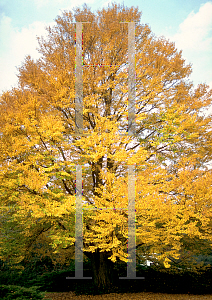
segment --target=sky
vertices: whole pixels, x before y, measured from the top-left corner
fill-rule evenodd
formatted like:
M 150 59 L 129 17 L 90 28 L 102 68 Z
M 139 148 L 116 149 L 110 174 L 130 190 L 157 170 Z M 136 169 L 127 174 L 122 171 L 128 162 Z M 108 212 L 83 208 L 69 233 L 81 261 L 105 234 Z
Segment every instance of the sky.
M 174 42 L 178 50 L 182 50 L 182 54 L 187 63 L 192 63 L 193 72 L 190 78 L 194 82 L 195 86 L 200 83 L 207 83 L 212 89 L 212 1 L 196 0 L 126 0 L 122 1 L 116 0 L 115 3 L 124 3 L 126 7 L 138 6 L 140 11 L 142 11 L 141 22 L 149 25 L 153 33 L 159 36 L 163 36 Z M 82 6 L 85 0 L 46 0 L 0 0 L 0 94 L 5 91 L 17 86 L 17 71 L 16 67 L 21 66 L 26 55 L 31 55 L 32 58 L 37 59 L 41 56 L 36 49 L 38 46 L 36 36 L 45 36 L 46 32 L 44 27 L 54 25 L 56 16 L 61 14 L 63 10 L 71 10 L 76 6 Z M 91 8 L 94 11 L 108 5 L 112 1 L 98 0 L 90 0 L 86 2 Z

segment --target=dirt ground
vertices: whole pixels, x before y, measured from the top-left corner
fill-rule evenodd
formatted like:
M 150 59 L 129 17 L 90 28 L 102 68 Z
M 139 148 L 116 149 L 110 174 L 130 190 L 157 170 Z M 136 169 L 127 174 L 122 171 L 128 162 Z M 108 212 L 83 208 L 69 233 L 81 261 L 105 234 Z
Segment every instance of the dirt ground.
M 201 300 L 210 299 L 212 300 L 212 294 L 208 295 L 203 295 L 181 294 L 174 294 L 152 293 L 145 292 L 139 293 L 113 293 L 101 295 L 94 295 L 96 296 L 88 295 L 82 295 L 76 296 L 74 292 L 65 292 L 61 293 L 47 293 L 45 299 L 58 300 L 71 300 L 75 299 L 88 300 L 86 299 L 95 300 L 99 299 L 104 300 L 114 299 L 131 300 L 164 300 L 162 299 L 167 300 L 165 299 L 172 300 Z

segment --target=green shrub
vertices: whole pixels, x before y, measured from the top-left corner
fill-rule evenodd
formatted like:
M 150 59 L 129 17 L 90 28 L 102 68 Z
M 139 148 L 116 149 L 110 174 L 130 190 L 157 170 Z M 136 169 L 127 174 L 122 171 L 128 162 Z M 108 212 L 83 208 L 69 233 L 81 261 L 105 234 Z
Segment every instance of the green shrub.
M 26 286 L 40 286 L 40 290 L 42 291 L 53 292 L 60 292 L 67 291 L 71 290 L 71 284 L 74 283 L 67 280 L 66 281 L 66 277 L 71 276 L 75 277 L 75 273 L 71 270 L 63 270 L 59 271 L 49 272 L 42 275 L 39 275 L 35 278 L 28 281 L 25 285 Z
M 23 287 L 14 285 L 0 285 L 0 298 L 3 300 L 40 300 L 44 299 L 46 293 L 38 291 L 36 290 L 40 288 L 37 286 L 35 286 L 28 288 Z

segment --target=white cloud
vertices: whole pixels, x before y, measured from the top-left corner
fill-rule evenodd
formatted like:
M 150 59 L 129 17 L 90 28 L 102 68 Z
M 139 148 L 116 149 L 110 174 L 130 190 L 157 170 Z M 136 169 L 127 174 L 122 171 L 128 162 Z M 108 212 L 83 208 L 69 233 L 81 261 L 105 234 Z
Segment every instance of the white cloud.
M 38 9 L 48 6 L 58 7 L 59 10 L 59 6 L 61 10 L 67 10 L 71 9 L 76 6 L 81 5 L 86 2 L 84 1 L 86 0 L 78 0 L 77 3 L 73 0 L 34 0 L 34 2 L 36 6 Z M 86 3 L 93 3 L 96 1 L 94 0 L 87 0 Z
M 60 5 L 64 3 L 65 2 L 67 2 L 67 0 L 34 0 L 34 2 L 37 8 L 39 9 L 44 7 L 48 5 L 54 6 L 60 4 Z
M 193 49 L 202 51 L 211 50 L 212 40 L 211 29 L 212 31 L 212 2 L 208 2 L 201 6 L 199 10 L 196 14 L 193 12 L 190 13 L 183 23 L 181 23 L 179 27 L 179 31 L 174 37 L 178 44 L 182 45 L 183 49 Z
M 17 79 L 16 75 L 17 71 L 16 66 L 20 66 L 24 59 L 25 55 L 31 55 L 35 60 L 41 56 L 35 48 L 39 46 L 36 37 L 43 35 L 45 36 L 46 32 L 45 28 L 47 24 L 43 22 L 35 22 L 26 27 L 24 27 L 20 30 L 12 26 L 12 19 L 4 15 L 3 15 L 1 19 L 0 26 L 0 37 L 2 45 L 0 52 L 0 87 L 0 91 L 9 89 L 13 86 L 17 86 Z
M 102 7 L 107 7 L 109 3 L 110 5 L 112 1 L 113 0 L 107 0 L 109 1 L 105 1 L 102 5 Z
M 17 85 L 18 80 L 16 75 L 17 71 L 16 67 L 21 65 L 26 55 L 31 55 L 32 59 L 36 59 L 40 57 L 40 55 L 36 49 L 38 46 L 36 36 L 46 36 L 45 26 L 51 26 L 56 23 L 52 22 L 47 23 L 45 22 L 34 22 L 27 26 L 20 29 L 13 26 L 13 23 L 11 18 L 3 14 L 0 14 L 0 95 L 4 91 L 8 90 Z M 71 2 L 70 0 L 34 0 L 37 7 L 47 5 L 56 6 L 58 5 L 62 7 L 61 10 L 65 10 L 72 9 Z M 92 2 L 95 0 L 90 0 L 86 2 Z M 85 0 L 80 0 L 79 4 Z M 76 5 L 76 3 L 72 2 Z
M 187 63 L 192 63 L 193 67 L 193 73 L 191 77 L 195 84 L 205 82 L 212 88 L 211 82 L 212 74 L 212 15 L 212 2 L 210 1 L 201 6 L 197 13 L 191 12 L 188 16 L 179 26 L 178 32 L 174 35 L 169 37 L 171 40 L 175 42 L 177 49 L 183 50 L 183 57 L 186 59 Z

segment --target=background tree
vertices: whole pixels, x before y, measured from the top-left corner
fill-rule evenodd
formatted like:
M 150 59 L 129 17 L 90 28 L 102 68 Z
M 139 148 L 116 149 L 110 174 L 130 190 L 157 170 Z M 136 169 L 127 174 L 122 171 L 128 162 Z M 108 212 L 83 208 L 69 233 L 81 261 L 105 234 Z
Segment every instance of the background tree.
M 141 13 L 137 8 L 113 4 L 94 13 L 86 6 L 65 12 L 56 18 L 56 25 L 48 30 L 48 39 L 39 38 L 41 58 L 35 61 L 28 55 L 19 70 L 19 87 L 5 93 L 1 96 L 0 123 L 0 164 L 1 218 L 2 230 L 0 238 L 0 252 L 3 259 L 9 258 L 16 262 L 23 260 L 35 242 L 43 233 L 50 241 L 53 253 L 60 253 L 65 249 L 69 250 L 75 243 L 74 231 L 75 195 L 75 165 L 89 164 L 90 169 L 83 170 L 83 198 L 85 207 L 108 208 L 121 208 L 117 210 L 84 210 L 84 223 L 83 242 L 85 255 L 91 259 L 95 284 L 100 287 L 110 285 L 115 260 L 127 261 L 128 214 L 126 209 L 128 204 L 127 165 L 136 164 L 136 242 L 137 254 L 159 254 L 158 258 L 168 267 L 171 260 L 180 258 L 187 245 L 198 239 L 207 241 L 207 246 L 211 244 L 212 237 L 211 232 L 212 201 L 211 188 L 212 181 L 211 170 L 206 166 L 211 160 L 211 116 L 206 117 L 205 112 L 211 104 L 211 91 L 204 83 L 195 88 L 189 80 L 191 66 L 185 64 L 181 51 L 177 51 L 174 44 L 164 38 L 156 38 L 147 25 L 137 24 L 136 32 L 136 136 L 121 136 L 127 129 L 128 108 L 127 103 L 128 81 L 127 66 L 127 43 L 128 29 L 126 24 L 120 24 L 119 21 L 140 21 Z M 75 135 L 75 26 L 74 21 L 90 21 L 83 28 L 83 40 L 84 64 L 106 64 L 101 67 L 83 67 L 83 110 L 84 132 L 91 133 L 89 137 Z M 105 65 L 118 65 L 113 68 Z

